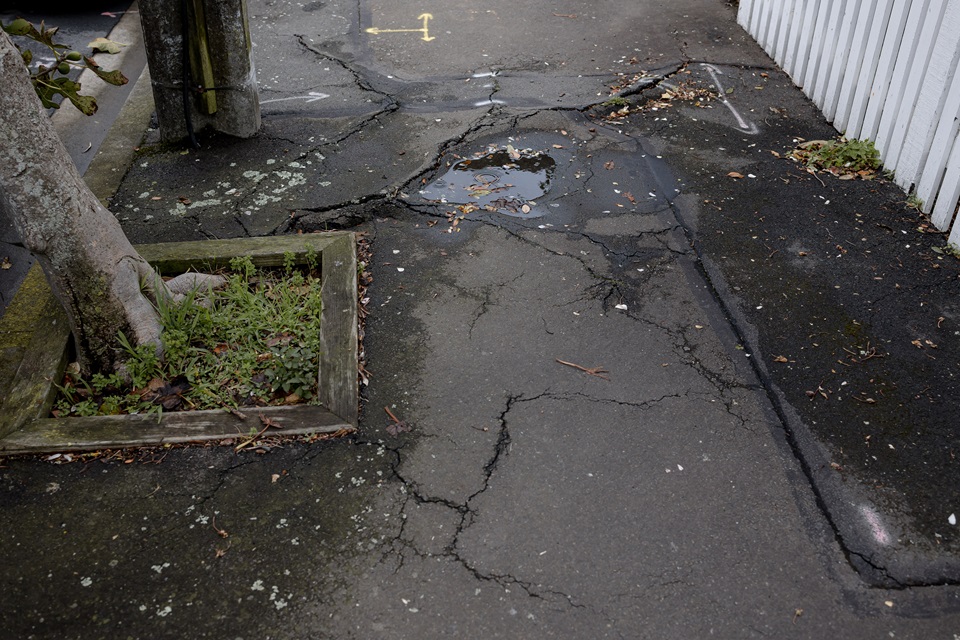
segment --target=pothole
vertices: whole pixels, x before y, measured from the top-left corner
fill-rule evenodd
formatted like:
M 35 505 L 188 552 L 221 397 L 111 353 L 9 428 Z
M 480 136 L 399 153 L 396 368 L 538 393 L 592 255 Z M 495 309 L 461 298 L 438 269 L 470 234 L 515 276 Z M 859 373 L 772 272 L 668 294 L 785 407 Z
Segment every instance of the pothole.
M 461 204 L 471 211 L 484 210 L 516 217 L 528 218 L 539 217 L 545 213 L 544 208 L 538 206 L 536 199 L 542 197 L 548 192 L 556 165 L 555 159 L 546 154 L 529 150 L 517 150 L 508 144 L 505 148 L 491 147 L 468 158 L 464 158 L 451 165 L 443 175 L 420 191 L 421 196 L 430 202 Z

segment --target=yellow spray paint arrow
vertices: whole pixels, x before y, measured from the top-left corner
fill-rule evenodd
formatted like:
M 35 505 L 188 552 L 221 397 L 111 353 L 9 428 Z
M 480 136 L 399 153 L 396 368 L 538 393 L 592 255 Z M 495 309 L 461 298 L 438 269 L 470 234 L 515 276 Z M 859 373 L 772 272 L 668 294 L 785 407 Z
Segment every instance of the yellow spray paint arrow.
M 418 20 L 423 20 L 423 27 L 418 29 L 382 29 L 375 27 L 365 29 L 365 32 L 370 34 L 377 35 L 388 33 L 397 33 L 422 32 L 423 34 L 422 40 L 427 41 L 435 40 L 435 37 L 429 36 L 428 27 L 429 20 L 433 18 L 432 14 L 424 13 L 418 16 Z

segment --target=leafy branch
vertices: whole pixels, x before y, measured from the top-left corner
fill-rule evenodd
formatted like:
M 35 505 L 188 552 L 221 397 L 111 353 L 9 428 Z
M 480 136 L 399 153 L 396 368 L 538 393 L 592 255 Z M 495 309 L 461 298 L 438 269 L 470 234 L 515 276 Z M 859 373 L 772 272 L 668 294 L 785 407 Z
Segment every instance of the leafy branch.
M 49 66 L 40 64 L 35 68 L 31 67 L 33 60 L 33 53 L 28 49 L 20 49 L 22 58 L 30 73 L 30 77 L 37 94 L 45 108 L 59 108 L 59 104 L 53 100 L 57 94 L 68 100 L 78 109 L 86 115 L 93 115 L 98 109 L 95 97 L 80 94 L 81 84 L 67 77 L 74 68 L 89 69 L 105 82 L 115 86 L 125 85 L 129 80 L 118 70 L 108 71 L 101 68 L 91 57 L 85 56 L 68 46 L 54 41 L 59 27 L 47 28 L 42 21 L 38 28 L 24 18 L 18 18 L 7 24 L 0 24 L 3 30 L 12 36 L 30 39 L 49 48 L 53 56 L 53 63 Z

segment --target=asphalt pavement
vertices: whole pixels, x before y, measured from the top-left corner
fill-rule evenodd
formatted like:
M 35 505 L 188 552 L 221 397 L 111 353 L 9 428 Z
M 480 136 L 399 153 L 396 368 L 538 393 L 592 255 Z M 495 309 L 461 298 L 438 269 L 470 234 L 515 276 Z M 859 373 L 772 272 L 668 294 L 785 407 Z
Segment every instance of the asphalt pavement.
M 807 99 L 736 24 L 734 7 L 718 0 L 658 2 L 469 3 L 249 2 L 264 129 L 251 141 L 202 134 L 200 150 L 157 145 L 150 130 L 110 205 L 134 243 L 354 229 L 370 244 L 364 351 L 369 372 L 357 435 L 314 444 L 273 442 L 236 454 L 231 446 L 173 448 L 75 460 L 9 459 L 0 470 L 0 528 L 4 549 L 2 626 L 14 637 L 411 638 L 639 638 L 742 637 L 953 638 L 960 632 L 956 472 L 957 261 L 892 183 L 814 176 L 786 157 L 798 142 L 836 135 Z M 413 428 L 389 431 L 385 407 Z

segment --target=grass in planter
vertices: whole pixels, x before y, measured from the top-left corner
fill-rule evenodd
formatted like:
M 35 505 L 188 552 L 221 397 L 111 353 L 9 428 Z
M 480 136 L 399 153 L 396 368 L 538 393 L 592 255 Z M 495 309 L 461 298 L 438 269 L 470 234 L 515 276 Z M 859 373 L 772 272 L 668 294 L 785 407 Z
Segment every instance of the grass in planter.
M 126 368 L 131 383 L 125 384 L 120 375 L 94 375 L 84 380 L 75 370 L 67 372 L 54 412 L 55 417 L 103 415 L 292 404 L 311 401 L 316 397 L 319 360 L 321 308 L 321 281 L 317 271 L 317 255 L 308 253 L 306 269 L 295 268 L 293 254 L 285 254 L 283 269 L 259 269 L 246 257 L 232 260 L 227 286 L 209 295 L 207 303 L 190 294 L 178 303 L 161 305 L 158 310 L 163 328 L 161 338 L 165 351 L 162 361 L 151 346 L 133 347 L 123 335 L 119 336 L 120 346 L 130 355 Z

